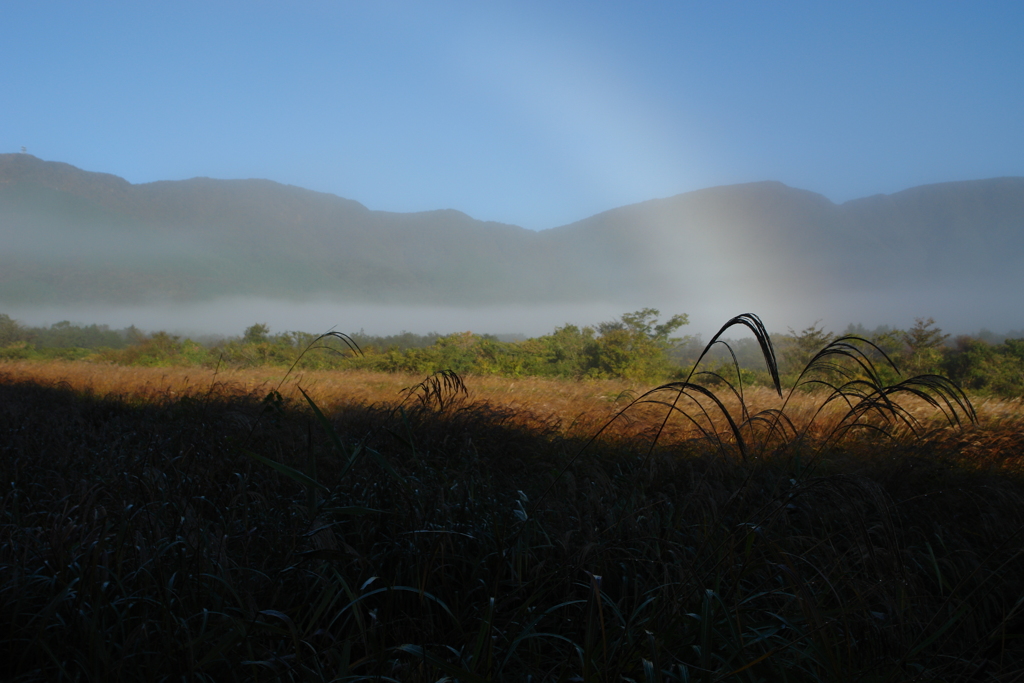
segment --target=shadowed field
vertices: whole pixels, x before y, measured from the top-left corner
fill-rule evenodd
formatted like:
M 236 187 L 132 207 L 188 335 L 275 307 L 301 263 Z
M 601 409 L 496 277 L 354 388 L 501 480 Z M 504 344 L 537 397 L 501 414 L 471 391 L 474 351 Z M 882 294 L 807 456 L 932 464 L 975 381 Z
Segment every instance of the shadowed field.
M 828 393 L 795 392 L 788 402 L 766 389 L 747 391 L 742 402 L 723 389 L 680 412 L 670 407 L 680 394 L 667 389 L 631 406 L 647 387 L 612 381 L 580 382 L 336 373 L 140 368 L 90 363 L 0 364 L 0 454 L 5 485 L 0 513 L 0 627 L 11 680 L 512 680 L 657 681 L 722 680 L 1011 680 L 1024 671 L 1024 494 L 1022 409 L 1019 402 L 976 403 L 977 417 L 913 396 L 900 398 L 906 420 L 866 415 L 862 428 L 841 430 L 849 406 L 835 401 L 816 415 Z M 734 432 L 722 415 L 756 417 Z M 765 416 L 784 409 L 785 422 L 757 421 Z

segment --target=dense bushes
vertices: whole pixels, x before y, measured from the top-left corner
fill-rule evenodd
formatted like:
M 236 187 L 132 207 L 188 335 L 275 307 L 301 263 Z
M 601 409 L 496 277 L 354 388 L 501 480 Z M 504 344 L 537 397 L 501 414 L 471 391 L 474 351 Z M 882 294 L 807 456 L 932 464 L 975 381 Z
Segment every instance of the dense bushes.
M 622 377 L 632 379 L 662 379 L 677 371 L 668 356 L 672 346 L 682 341 L 671 336 L 674 331 L 688 322 L 686 315 L 677 315 L 664 322 L 658 321 L 659 310 L 647 308 L 592 328 L 567 325 L 548 335 L 517 342 L 504 342 L 491 335 L 481 335 L 468 332 L 420 337 L 408 333 L 394 337 L 371 337 L 367 335 L 317 337 L 300 331 L 272 334 L 266 324 L 251 325 L 241 337 L 204 345 L 163 332 L 145 335 L 133 329 L 115 332 L 102 327 L 79 328 L 64 322 L 58 325 L 69 340 L 67 347 L 77 349 L 80 356 L 90 349 L 97 360 L 118 363 L 148 365 L 227 365 L 239 367 L 274 365 L 315 369 L 352 368 L 427 374 L 447 369 L 463 374 L 494 374 L 510 376 L 542 376 L 584 378 Z M 53 329 L 22 328 L 5 316 L 7 327 L 0 326 L 1 353 L 8 358 L 47 357 L 46 347 L 40 340 L 53 338 Z
M 987 392 L 998 395 L 1009 396 L 1024 396 L 1024 339 L 1007 339 L 1002 344 L 992 345 L 971 337 L 958 337 L 954 348 L 948 351 L 942 362 L 942 368 L 946 374 L 956 381 L 965 389 L 975 392 Z
M 844 332 L 844 336 L 853 336 L 871 342 L 868 355 L 876 362 L 886 357 L 892 360 L 899 372 L 884 363 L 877 365 L 882 381 L 894 383 L 901 377 L 930 374 L 945 375 L 962 388 L 973 393 L 1009 397 L 1024 396 L 1024 339 L 1002 338 L 983 332 L 976 336 L 959 336 L 953 341 L 936 326 L 934 320 L 918 318 L 909 330 L 894 329 L 884 326 L 871 330 L 851 325 Z M 839 337 L 816 324 L 798 332 L 790 330 L 788 335 L 772 335 L 780 358 L 780 368 L 785 384 L 792 385 L 800 372 L 817 351 Z M 764 369 L 760 350 L 755 340 L 751 338 L 728 341 L 734 358 L 725 347 L 716 350 L 711 356 L 711 369 L 730 381 L 735 379 L 737 365 L 745 384 L 767 384 L 769 379 Z M 673 361 L 688 367 L 696 359 L 699 339 L 672 352 Z

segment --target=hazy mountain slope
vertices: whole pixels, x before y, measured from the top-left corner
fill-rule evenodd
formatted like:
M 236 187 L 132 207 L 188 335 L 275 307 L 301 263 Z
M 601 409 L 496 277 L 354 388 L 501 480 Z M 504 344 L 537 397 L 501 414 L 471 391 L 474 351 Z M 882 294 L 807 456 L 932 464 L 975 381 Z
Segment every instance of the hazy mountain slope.
M 891 195 L 881 195 L 848 202 L 841 207 L 852 219 L 864 235 L 871 235 L 877 244 L 885 245 L 882 257 L 888 265 L 908 280 L 938 282 L 967 278 L 986 280 L 1024 273 L 1024 178 L 998 178 L 987 180 L 935 184 L 913 188 Z
M 748 293 L 771 290 L 773 296 L 786 297 L 805 291 L 808 286 L 846 286 L 849 282 L 847 266 L 868 250 L 842 209 L 820 195 L 788 187 L 775 181 L 711 188 L 615 209 L 547 233 L 545 237 L 558 245 L 579 244 L 594 260 L 616 261 L 631 273 L 634 285 L 658 292 L 691 293 L 700 297 L 724 297 L 741 302 L 749 299 Z
M 462 305 L 551 302 L 621 301 L 630 305 L 671 301 L 680 310 L 693 310 L 696 301 L 719 302 L 739 312 L 778 304 L 812 307 L 862 292 L 871 307 L 900 287 L 911 305 L 918 290 L 982 291 L 1024 289 L 1024 178 L 1007 178 L 931 185 L 836 205 L 821 195 L 772 182 L 716 187 L 614 209 L 568 225 L 537 233 L 509 225 L 478 221 L 455 210 L 402 214 L 371 210 L 355 201 L 263 180 L 216 180 L 205 178 L 134 185 L 109 174 L 93 173 L 22 154 L 0 155 L 0 303 L 137 302 L 152 300 L 196 301 L 231 295 L 301 298 L 326 294 L 331 300 Z
M 476 221 L 454 210 L 401 214 L 371 211 L 355 201 L 262 180 L 225 181 L 205 179 L 132 185 L 110 175 L 89 173 L 25 155 L 0 155 L 0 210 L 5 230 L 0 255 L 9 275 L 0 278 L 0 299 L 50 299 L 65 289 L 61 296 L 86 299 L 95 295 L 127 301 L 150 297 L 205 297 L 229 294 L 296 296 L 320 293 L 363 299 L 400 297 L 412 301 L 484 302 L 492 297 L 541 296 L 543 292 L 521 287 L 527 245 L 536 234 L 517 227 Z M 80 286 L 71 286 L 72 274 L 93 271 L 112 283 L 98 290 L 91 277 Z M 150 276 L 132 283 L 138 268 Z
M 613 263 L 629 272 L 632 285 L 682 301 L 689 311 L 704 298 L 726 303 L 727 310 L 811 309 L 821 312 L 854 304 L 855 315 L 869 316 L 873 309 L 888 315 L 896 301 L 905 307 L 902 316 L 927 315 L 968 304 L 1002 310 L 1003 324 L 1023 315 L 1024 283 L 1024 178 L 1001 178 L 925 186 L 837 205 L 819 195 L 772 182 L 716 187 L 615 209 L 543 234 L 544 238 L 564 249 L 572 244 L 592 262 Z

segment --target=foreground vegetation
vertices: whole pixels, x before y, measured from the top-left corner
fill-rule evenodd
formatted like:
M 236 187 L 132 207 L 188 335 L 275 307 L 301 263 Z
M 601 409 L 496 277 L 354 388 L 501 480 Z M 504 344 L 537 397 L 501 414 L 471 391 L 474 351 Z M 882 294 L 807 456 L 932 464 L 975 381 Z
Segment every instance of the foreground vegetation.
M 776 681 L 1010 680 L 1024 671 L 1024 481 L 1020 408 L 980 414 L 950 382 L 928 375 L 890 386 L 872 360 L 882 349 L 843 338 L 810 359 L 796 394 L 744 389 L 724 376 L 687 376 L 630 401 L 600 382 L 590 397 L 591 415 L 508 406 L 494 388 L 482 399 L 454 373 L 434 374 L 388 400 L 353 400 L 297 369 L 298 384 L 180 380 L 163 389 L 152 374 L 128 374 L 142 384 L 100 387 L 99 381 L 25 379 L 35 365 L 0 364 L 0 467 L 7 486 L 0 505 L 0 626 L 10 680 Z M 778 376 L 773 350 L 755 318 L 744 318 L 762 345 L 772 385 Z

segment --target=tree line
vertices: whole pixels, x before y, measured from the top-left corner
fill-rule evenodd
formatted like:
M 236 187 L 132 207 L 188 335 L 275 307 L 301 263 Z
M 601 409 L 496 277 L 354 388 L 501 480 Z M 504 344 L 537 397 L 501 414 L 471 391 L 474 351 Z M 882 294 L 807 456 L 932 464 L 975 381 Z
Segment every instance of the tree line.
M 65 321 L 46 327 L 29 327 L 0 313 L 0 359 L 68 359 L 140 365 L 176 365 L 244 367 L 275 366 L 309 369 L 359 369 L 427 375 L 442 370 L 471 375 L 533 376 L 578 379 L 615 378 L 651 382 L 685 378 L 705 347 L 700 335 L 676 336 L 689 321 L 684 313 L 662 320 L 658 309 L 645 308 L 594 326 L 565 325 L 539 337 L 504 341 L 493 335 L 468 333 L 374 336 L 365 333 L 320 335 L 295 331 L 272 333 L 268 325 L 257 322 L 236 337 L 193 340 L 164 332 L 146 333 L 134 327 L 116 330 L 103 325 L 75 325 Z M 854 335 L 876 361 L 892 361 L 903 377 L 924 374 L 942 374 L 970 392 L 1004 396 L 1024 396 L 1024 332 L 1002 338 L 987 332 L 950 338 L 929 318 L 919 318 L 909 329 L 849 327 L 839 335 L 817 326 L 772 336 L 783 378 L 793 383 L 818 351 L 842 336 Z M 753 339 L 734 339 L 715 347 L 701 365 L 697 380 L 712 383 L 741 379 L 747 385 L 767 384 L 769 379 L 759 347 Z M 897 382 L 900 376 L 885 362 L 878 362 L 885 379 Z

